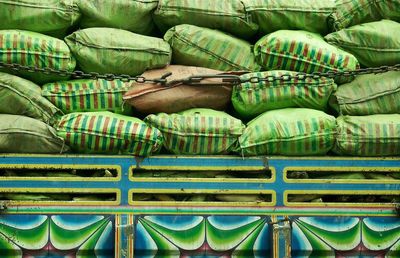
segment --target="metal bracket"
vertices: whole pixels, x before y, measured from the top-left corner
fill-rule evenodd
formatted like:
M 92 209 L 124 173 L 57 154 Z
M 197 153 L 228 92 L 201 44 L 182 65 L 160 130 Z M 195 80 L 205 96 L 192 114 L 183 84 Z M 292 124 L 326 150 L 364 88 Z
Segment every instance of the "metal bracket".
M 274 241 L 273 239 L 274 245 L 278 248 L 274 248 L 274 257 L 277 258 L 291 258 L 291 240 L 292 228 L 291 223 L 286 217 L 285 219 L 279 220 L 275 222 L 271 223 L 273 228 L 273 235 Z

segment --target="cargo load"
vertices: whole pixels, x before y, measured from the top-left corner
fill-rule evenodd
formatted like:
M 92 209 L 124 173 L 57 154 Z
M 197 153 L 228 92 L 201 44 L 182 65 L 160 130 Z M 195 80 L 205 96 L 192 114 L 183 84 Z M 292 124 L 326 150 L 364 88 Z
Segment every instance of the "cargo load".
M 22 78 L 12 75 L 0 72 L 0 114 L 10 114 L 30 117 L 51 125 L 55 123 L 58 116 L 62 116 L 62 112 L 54 105 L 41 95 L 41 88 L 34 83 Z
M 31 31 L 40 33 L 59 38 L 63 38 L 67 33 L 68 30 L 74 26 L 80 17 L 80 13 L 74 0 L 0 0 L 0 30 L 11 29 L 18 29 Z
M 353 82 L 339 86 L 333 97 L 332 104 L 333 108 L 341 115 L 350 115 L 355 116 L 381 114 L 400 114 L 400 71 L 391 71 L 380 74 L 370 74 L 357 76 Z
M 259 71 L 260 67 L 255 60 L 250 43 L 219 31 L 200 27 L 184 24 L 173 27 L 164 35 L 164 39 L 170 44 L 173 50 L 173 55 L 172 59 L 175 64 L 204 67 L 224 71 Z
M 337 87 L 333 79 L 323 78 L 306 78 L 303 80 L 295 79 L 294 76 L 298 75 L 298 72 L 288 71 L 271 71 L 245 74 L 240 77 L 242 81 L 251 80 L 234 86 L 232 97 L 232 102 L 236 112 L 243 118 L 252 118 L 269 110 L 293 107 L 310 108 L 321 110 L 326 110 L 330 94 L 335 91 Z M 252 78 L 263 78 L 266 80 L 259 80 L 252 82 Z M 280 80 L 286 76 L 291 78 L 287 80 Z M 272 80 L 273 77 L 277 79 Z
M 334 145 L 336 129 L 335 117 L 329 115 L 321 111 L 317 110 L 302 108 L 287 108 L 276 110 L 268 111 L 252 120 L 248 124 L 242 135 L 239 139 L 241 154 L 245 156 L 274 155 L 325 155 Z
M 245 127 L 241 121 L 223 112 L 209 109 L 192 109 L 175 114 L 169 114 L 162 113 L 155 115 L 150 115 L 146 117 L 144 121 L 150 125 L 155 127 L 163 133 L 164 139 L 164 145 L 167 150 L 175 154 L 204 155 L 223 154 L 227 154 L 237 147 L 238 138 L 242 133 Z
M 17 64 L 33 68 L 33 67 L 60 70 L 64 70 L 70 72 L 75 69 L 76 62 L 65 42 L 61 40 L 39 33 L 21 30 L 0 30 L 0 61 L 9 64 Z M 14 74 L 40 84 L 53 81 L 65 80 L 69 77 L 53 73 L 47 74 L 35 72 L 34 73 L 22 70 L 17 71 L 12 69 L 1 69 L 1 71 Z
M 104 27 L 116 28 L 130 31 L 138 34 L 149 35 L 153 33 L 155 28 L 152 18 L 152 14 L 158 3 L 158 0 L 106 0 L 108 1 L 100 0 L 75 0 L 80 12 L 81 12 L 82 16 L 79 23 L 81 28 Z
M 168 78 L 167 85 L 151 83 L 133 83 L 131 88 L 124 96 L 125 101 L 134 108 L 134 110 L 143 114 L 168 113 L 174 113 L 193 108 L 208 108 L 216 110 L 225 110 L 229 105 L 232 92 L 232 85 L 222 85 L 222 79 L 214 78 L 205 79 L 198 85 L 187 85 L 181 81 L 195 75 L 219 75 L 230 74 L 221 71 L 200 67 L 171 65 L 165 68 L 147 71 L 140 76 L 150 79 L 157 79 L 168 73 L 172 73 Z
M 254 50 L 257 60 L 262 67 L 267 70 L 285 70 L 302 72 L 306 73 L 336 71 L 349 71 L 359 68 L 359 64 L 356 58 L 351 54 L 327 43 L 321 35 L 305 31 L 281 30 L 267 35 L 260 39 L 255 45 Z
M 365 156 L 395 156 L 400 155 L 400 114 L 378 114 L 380 115 L 358 116 L 341 116 L 337 118 L 337 136 L 335 146 L 333 150 L 340 155 Z
M 245 0 L 226 0 L 210 1 L 188 0 L 159 0 L 158 6 L 154 14 L 154 19 L 160 30 L 164 32 L 177 25 L 184 24 L 188 24 L 215 29 L 227 32 L 241 38 L 249 38 L 256 34 L 258 27 L 252 20 L 250 15 L 247 11 L 247 8 Z
M 79 153 L 96 154 L 129 154 L 139 156 L 148 156 L 159 151 L 162 145 L 162 138 L 161 134 L 157 129 L 147 126 L 144 122 L 137 118 L 125 116 L 106 111 L 102 112 L 95 112 L 73 113 L 63 116 L 56 127 L 57 134 L 64 139 L 66 143 L 70 146 L 72 150 Z
M 375 67 L 387 65 L 394 65 L 400 62 L 400 23 L 388 20 L 381 20 L 381 21 L 362 24 L 358 25 L 329 34 L 325 38 L 328 43 L 335 45 L 354 55 L 363 66 L 370 67 Z
M 265 0 L 245 0 L 246 9 L 251 15 L 254 20 L 259 26 L 259 34 L 263 35 L 283 29 L 292 30 L 304 30 L 317 33 L 324 35 L 328 33 L 328 18 L 334 11 L 336 6 L 334 0 L 326 0 L 322 1 L 318 0 L 307 0 L 295 1 L 279 0 L 275 1 Z
M 38 120 L 29 117 L 16 115 L 4 114 L 0 114 L 0 153 L 19 153 L 42 154 L 52 154 L 50 153 L 58 154 L 69 151 L 69 147 L 64 142 L 62 138 L 58 137 L 55 129 L 48 125 Z
M 171 59 L 171 48 L 166 42 L 159 38 L 140 35 L 125 30 L 110 28 L 89 28 L 77 31 L 66 37 L 65 40 L 77 60 L 78 66 L 85 72 L 112 73 L 117 74 L 138 75 L 149 69 L 160 68 L 169 64 Z
M 120 80 L 109 80 L 99 79 L 95 80 L 89 79 L 82 79 L 80 80 L 63 81 L 45 84 L 42 88 L 42 96 L 46 98 L 65 113 L 82 112 L 110 111 L 116 113 L 129 115 L 131 113 L 131 109 L 129 105 L 124 105 L 122 97 L 128 91 L 132 84 L 131 82 L 124 82 Z

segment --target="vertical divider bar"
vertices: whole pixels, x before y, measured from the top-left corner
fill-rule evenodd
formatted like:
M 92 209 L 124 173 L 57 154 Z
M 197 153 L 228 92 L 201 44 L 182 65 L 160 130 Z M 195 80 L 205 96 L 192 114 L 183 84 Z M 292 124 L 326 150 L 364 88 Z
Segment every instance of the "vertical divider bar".
M 272 228 L 273 256 L 275 258 L 291 258 L 291 237 L 292 231 L 290 222 L 287 217 L 276 217 L 274 216 L 272 223 Z

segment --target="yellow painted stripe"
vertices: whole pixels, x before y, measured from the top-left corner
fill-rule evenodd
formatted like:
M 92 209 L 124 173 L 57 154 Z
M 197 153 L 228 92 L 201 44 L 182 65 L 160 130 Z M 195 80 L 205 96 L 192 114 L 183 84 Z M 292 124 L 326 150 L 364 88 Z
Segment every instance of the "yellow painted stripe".
M 291 206 L 314 207 L 385 207 L 383 208 L 395 207 L 396 204 L 384 203 L 385 204 L 379 203 L 342 203 L 344 202 L 336 203 L 326 203 L 296 202 L 288 202 L 288 194 L 294 194 L 309 195 L 313 194 L 324 195 L 400 195 L 400 191 L 374 190 L 284 190 L 284 206 Z
M 0 188 L 0 193 L 20 193 L 24 194 L 39 193 L 44 193 L 42 194 L 51 193 L 65 194 L 78 193 L 78 194 L 85 193 L 91 194 L 102 193 L 109 193 L 117 195 L 114 201 L 62 201 L 59 200 L 55 201 L 40 201 L 42 200 L 34 201 L 21 201 L 7 200 L 7 206 L 20 205 L 26 205 L 49 206 L 73 206 L 88 205 L 92 206 L 113 205 L 119 205 L 121 201 L 121 193 L 120 189 L 114 188 L 109 189 L 93 188 L 83 188 L 81 189 L 73 188 L 14 188 Z
M 117 177 L 106 177 L 102 178 L 100 177 L 96 178 L 84 177 L 48 177 L 12 177 L 0 176 L 0 181 L 53 181 L 92 181 L 90 182 L 121 181 L 121 166 L 115 165 L 72 165 L 56 164 L 52 165 L 48 164 L 0 164 L 0 169 L 37 169 L 40 173 L 40 169 L 53 170 L 72 169 L 81 170 L 108 169 L 117 170 Z

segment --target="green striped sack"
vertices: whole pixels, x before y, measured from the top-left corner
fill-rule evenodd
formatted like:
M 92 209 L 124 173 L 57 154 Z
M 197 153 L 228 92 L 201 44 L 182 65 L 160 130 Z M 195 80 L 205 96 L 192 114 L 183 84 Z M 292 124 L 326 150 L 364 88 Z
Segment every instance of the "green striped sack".
M 341 29 L 360 24 L 365 23 L 376 21 L 383 19 L 388 19 L 400 22 L 400 0 L 336 0 L 336 10 L 332 14 L 329 19 L 329 23 L 333 30 L 341 30 Z
M 76 63 L 67 45 L 61 40 L 38 33 L 19 30 L 0 30 L 0 61 L 9 64 L 15 63 L 16 64 L 25 65 L 29 67 L 48 68 L 59 70 L 73 71 L 75 67 Z M 15 71 L 11 69 L 2 69 L 2 71 L 15 74 L 40 84 L 47 82 L 67 79 L 68 77 L 55 74 L 32 73 L 24 71 Z
M 90 28 L 77 31 L 65 38 L 65 40 L 76 58 L 79 66 L 85 72 L 111 73 L 118 74 L 138 75 L 149 69 L 160 68 L 169 64 L 171 57 L 171 48 L 166 42 L 158 38 L 140 35 L 125 30 L 110 28 Z
M 337 118 L 337 137 L 334 149 L 335 152 L 341 155 L 364 156 L 393 156 L 400 155 L 400 114 L 378 114 L 380 115 L 358 116 L 341 116 Z
M 263 155 L 324 155 L 333 147 L 334 143 L 336 127 L 335 118 L 321 111 L 317 110 L 302 108 L 288 108 L 284 109 L 268 111 L 249 122 L 245 130 L 239 140 L 242 155 L 248 156 Z
M 254 50 L 258 62 L 267 70 L 285 70 L 302 72 L 307 73 L 335 71 L 343 71 L 354 70 L 360 67 L 357 60 L 353 55 L 327 43 L 319 34 L 303 31 L 280 30 L 265 36 L 256 43 Z
M 27 116 L 41 121 L 45 123 L 52 124 L 56 122 L 57 117 L 62 115 L 61 111 L 45 98 L 41 94 L 41 88 L 37 85 L 25 79 L 12 75 L 0 72 L 0 113 L 5 114 L 10 114 Z
M 333 107 L 342 115 L 353 115 L 351 116 L 365 115 L 400 113 L 400 71 L 392 71 L 381 74 L 359 75 L 355 80 L 350 83 L 339 86 L 337 92 L 334 94 L 337 100 L 337 104 Z
M 158 0 L 106 0 L 108 1 L 100 0 L 76 0 L 76 4 L 78 5 L 79 9 L 82 14 L 82 18 L 80 20 L 80 28 L 101 27 L 108 27 L 126 30 L 140 34 L 149 35 L 154 31 L 155 27 L 152 18 L 152 14 L 158 3 Z
M 279 0 L 272 1 L 270 0 L 246 0 L 246 9 L 251 15 L 260 28 L 260 33 L 263 35 L 282 29 L 303 30 L 319 33 L 324 35 L 328 33 L 328 18 L 336 8 L 334 0 L 300 0 L 295 1 Z
M 400 22 L 400 1 L 398 0 L 376 0 L 376 4 L 379 12 L 381 14 L 382 18 L 391 20 L 395 21 Z
M 240 116 L 246 118 L 252 118 L 269 110 L 293 107 L 314 108 L 312 109 L 326 110 L 328 101 L 331 94 L 337 87 L 333 80 L 321 77 L 317 79 L 312 78 L 308 78 L 304 80 L 300 80 L 292 78 L 289 80 L 282 80 L 251 82 L 244 83 L 234 86 L 232 97 L 233 106 Z M 265 72 L 251 73 L 240 76 L 242 80 L 247 80 L 254 77 L 263 78 L 268 78 L 286 76 L 295 76 L 299 72 L 285 71 L 269 71 Z
M 63 138 L 68 145 L 75 151 L 80 153 L 97 154 L 129 154 L 137 156 L 148 156 L 158 151 L 162 145 L 162 135 L 157 129 L 149 127 L 142 121 L 136 118 L 125 116 L 105 111 L 103 112 L 95 112 L 73 113 L 63 116 L 56 127 L 58 135 Z
M 0 15 L 1 19 L 0 26 L 0 30 L 9 29 L 18 29 L 37 32 L 60 38 L 64 37 L 68 29 L 74 25 L 80 16 L 79 10 L 73 0 L 0 0 Z
M 227 154 L 232 150 L 237 147 L 238 138 L 242 133 L 245 127 L 241 121 L 223 112 L 209 109 L 192 109 L 175 114 L 171 114 L 161 113 L 157 115 L 150 115 L 145 118 L 145 122 L 157 128 L 163 133 L 164 139 L 164 146 L 171 152 L 178 155 L 182 154 L 197 155 Z
M 69 146 L 65 145 L 63 139 L 57 136 L 55 129 L 48 125 L 38 120 L 29 117 L 9 114 L 0 114 L 0 153 L 30 153 L 34 154 L 49 153 L 53 153 L 57 154 L 65 152 L 69 150 Z
M 341 30 L 341 29 L 367 22 L 377 21 L 381 19 L 381 15 L 379 13 L 375 4 L 376 0 L 336 0 L 336 9 L 331 15 L 328 22 L 332 28 L 332 30 Z
M 251 20 L 251 16 L 247 13 L 245 5 L 243 0 L 226 0 L 210 1 L 188 0 L 160 0 L 157 8 L 154 14 L 154 19 L 158 27 L 164 32 L 174 26 L 182 24 L 188 24 L 215 29 L 227 32 L 242 38 L 250 38 L 257 32 L 258 26 Z
M 328 43 L 335 45 L 353 54 L 363 66 L 370 67 L 376 67 L 386 65 L 394 65 L 400 62 L 400 23 L 388 20 L 381 20 L 381 21 L 362 24 L 363 25 L 358 25 L 329 34 L 325 38 Z
M 131 83 L 120 81 L 122 80 L 112 80 L 112 81 L 101 79 L 96 80 L 88 79 L 83 79 L 81 80 L 64 81 L 46 84 L 42 88 L 42 95 L 65 113 L 96 111 L 109 111 L 127 115 L 131 114 L 131 109 L 129 105 L 123 105 L 123 95 L 131 88 Z
M 164 39 L 169 42 L 173 50 L 173 62 L 176 64 L 198 66 L 224 71 L 240 70 L 253 71 L 259 71 L 260 67 L 255 60 L 252 50 L 252 46 L 247 42 L 219 31 L 185 24 L 173 27 L 165 34 Z

